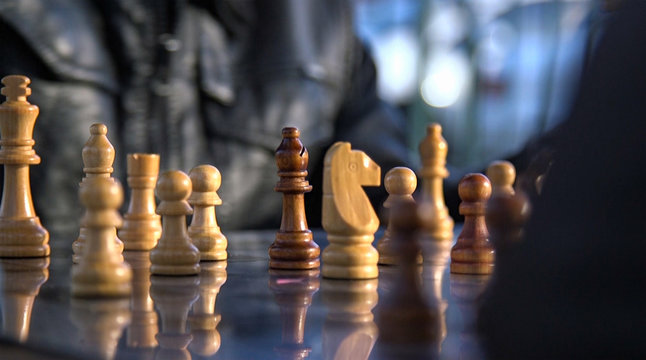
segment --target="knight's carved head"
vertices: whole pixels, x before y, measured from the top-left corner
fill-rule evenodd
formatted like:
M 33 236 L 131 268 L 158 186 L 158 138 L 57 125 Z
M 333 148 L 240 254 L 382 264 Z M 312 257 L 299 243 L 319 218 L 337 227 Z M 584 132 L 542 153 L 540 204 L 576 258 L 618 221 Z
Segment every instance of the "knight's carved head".
M 349 229 L 360 232 L 376 231 L 379 224 L 377 216 L 367 196 L 361 186 L 379 186 L 381 181 L 380 167 L 361 150 L 352 150 L 349 142 L 337 142 L 327 151 L 324 162 L 323 205 L 323 225 L 326 230 L 343 227 L 345 232 Z

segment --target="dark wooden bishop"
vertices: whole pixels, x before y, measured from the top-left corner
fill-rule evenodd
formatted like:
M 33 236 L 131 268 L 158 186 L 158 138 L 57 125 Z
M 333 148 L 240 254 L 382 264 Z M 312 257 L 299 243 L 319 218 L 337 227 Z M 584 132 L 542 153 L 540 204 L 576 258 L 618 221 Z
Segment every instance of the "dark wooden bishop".
M 459 213 L 465 216 L 463 227 L 457 239 L 456 243 L 451 250 L 451 262 L 450 269 L 451 273 L 466 274 L 491 274 L 494 266 L 494 250 L 489 240 L 489 233 L 485 221 L 485 212 L 486 204 L 491 195 L 492 189 L 490 181 L 485 175 L 472 173 L 464 176 L 458 185 L 458 193 L 462 201 L 459 206 Z
M 280 178 L 274 190 L 283 193 L 283 205 L 281 226 L 276 235 L 274 243 L 269 247 L 270 268 L 281 269 L 314 269 L 320 266 L 319 256 L 320 248 L 313 240 L 313 236 L 307 225 L 304 203 L 304 194 L 312 190 L 312 187 L 306 179 L 309 156 L 307 150 L 299 139 L 300 133 L 298 129 L 293 127 L 287 127 L 282 130 L 282 141 L 276 151 L 275 157 L 278 168 L 278 174 Z

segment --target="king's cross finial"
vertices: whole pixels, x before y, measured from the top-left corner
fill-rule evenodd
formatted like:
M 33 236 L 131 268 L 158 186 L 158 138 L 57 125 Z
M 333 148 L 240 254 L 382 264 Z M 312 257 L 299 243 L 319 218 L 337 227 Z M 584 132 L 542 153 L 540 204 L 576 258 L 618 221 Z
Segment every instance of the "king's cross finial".
M 31 95 L 31 90 L 28 86 L 31 82 L 29 78 L 25 76 L 19 75 L 10 75 L 2 78 L 1 82 L 5 85 L 0 92 L 7 97 L 7 102 L 19 101 L 20 102 L 27 102 L 27 96 Z

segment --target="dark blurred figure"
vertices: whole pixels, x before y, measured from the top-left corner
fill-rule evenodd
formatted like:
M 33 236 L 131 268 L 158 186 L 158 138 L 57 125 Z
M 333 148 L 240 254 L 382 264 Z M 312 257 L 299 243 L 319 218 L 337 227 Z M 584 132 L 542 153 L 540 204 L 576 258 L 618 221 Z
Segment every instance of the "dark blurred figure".
M 644 263 L 646 251 L 646 26 L 646 1 L 627 1 L 619 7 L 609 20 L 584 73 L 577 98 L 570 117 L 553 136 L 550 142 L 553 155 L 549 171 L 544 181 L 541 195 L 532 199 L 533 213 L 525 229 L 525 239 L 519 246 L 515 257 L 505 260 L 510 266 L 497 270 L 483 299 L 478 324 L 487 354 L 492 359 L 565 358 L 646 359 L 646 267 Z
M 109 127 L 108 137 L 117 150 L 116 175 L 125 183 L 125 159 L 128 152 L 151 152 L 161 154 L 162 170 L 179 169 L 186 171 L 199 164 L 208 163 L 218 167 L 224 179 L 219 193 L 226 204 L 218 208 L 218 219 L 223 228 L 253 228 L 279 225 L 281 196 L 273 191 L 277 178 L 274 152 L 281 140 L 281 127 L 296 126 L 301 130 L 301 138 L 310 153 L 310 180 L 315 189 L 305 202 L 312 227 L 320 222 L 321 166 L 324 152 L 334 141 L 345 140 L 367 153 L 385 169 L 406 163 L 404 119 L 382 103 L 375 93 L 375 66 L 353 33 L 351 4 L 347 1 L 285 0 L 276 1 L 136 0 L 44 0 L 0 1 L 0 75 L 21 74 L 31 77 L 33 93 L 29 100 L 41 108 L 35 130 L 36 150 L 43 162 L 32 168 L 32 185 L 36 209 L 46 227 L 75 228 L 80 214 L 77 198 L 78 181 L 83 177 L 81 151 L 92 123 L 101 122 Z M 372 193 L 376 205 L 385 192 Z

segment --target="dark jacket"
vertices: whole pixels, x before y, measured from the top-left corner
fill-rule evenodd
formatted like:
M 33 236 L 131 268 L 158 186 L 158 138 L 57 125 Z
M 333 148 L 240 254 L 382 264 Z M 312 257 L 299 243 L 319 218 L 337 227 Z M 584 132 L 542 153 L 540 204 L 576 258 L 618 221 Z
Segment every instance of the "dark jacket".
M 403 119 L 380 101 L 375 94 L 375 69 L 366 51 L 354 35 L 351 10 L 347 1 L 290 0 L 272 1 L 178 1 L 118 0 L 112 1 L 48 0 L 0 1 L 0 74 L 25 74 L 33 80 L 30 101 L 42 110 L 35 127 L 36 150 L 43 162 L 32 168 L 32 185 L 36 210 L 46 226 L 76 226 L 81 213 L 77 192 L 82 173 L 81 151 L 92 123 L 101 122 L 109 127 L 108 137 L 116 148 L 115 175 L 125 183 L 125 159 L 128 152 L 152 152 L 161 154 L 162 170 L 179 169 L 186 171 L 199 164 L 207 163 L 218 167 L 224 179 L 219 194 L 225 203 L 217 209 L 219 223 L 224 229 L 277 226 L 280 219 L 281 196 L 272 190 L 278 178 L 273 154 L 281 139 L 281 127 L 296 126 L 301 130 L 301 139 L 310 152 L 310 181 L 316 190 L 305 199 L 311 225 L 320 223 L 321 160 L 327 147 L 337 140 L 349 141 L 381 164 L 383 173 L 393 166 L 406 164 L 405 131 Z M 372 197 L 378 206 L 382 191 Z

